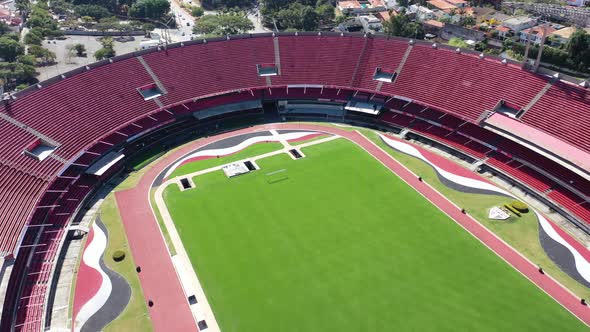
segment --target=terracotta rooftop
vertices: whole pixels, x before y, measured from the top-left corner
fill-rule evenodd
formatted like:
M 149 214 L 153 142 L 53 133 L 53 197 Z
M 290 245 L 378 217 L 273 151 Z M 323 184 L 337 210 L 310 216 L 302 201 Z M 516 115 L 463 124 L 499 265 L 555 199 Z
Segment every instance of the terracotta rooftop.
M 454 9 L 458 8 L 454 5 L 447 2 L 443 0 L 431 0 L 426 2 L 437 8 L 442 10 L 447 9 Z
M 527 29 L 523 30 L 522 32 L 526 34 L 541 35 L 542 35 L 543 31 L 543 27 L 541 26 L 537 26 Z M 548 26 L 547 28 L 546 26 L 546 33 L 547 35 L 551 34 L 556 31 L 556 29 L 552 27 Z
M 338 6 L 341 8 L 361 8 L 361 6 L 359 2 L 354 0 L 352 1 L 340 1 L 338 2 Z
M 442 22 L 434 20 L 428 20 L 423 23 L 426 25 L 428 25 L 440 28 L 443 28 L 445 24 Z

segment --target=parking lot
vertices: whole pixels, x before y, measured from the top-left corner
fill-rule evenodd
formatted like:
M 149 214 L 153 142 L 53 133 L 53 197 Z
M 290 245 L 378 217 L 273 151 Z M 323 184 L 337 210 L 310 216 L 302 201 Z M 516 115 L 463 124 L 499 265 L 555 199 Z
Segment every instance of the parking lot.
M 101 48 L 100 37 L 90 36 L 67 36 L 66 40 L 58 40 L 44 41 L 43 46 L 56 54 L 56 58 L 57 64 L 52 66 L 38 67 L 37 69 L 40 74 L 37 78 L 41 81 L 45 80 L 54 76 L 59 75 L 84 65 L 95 62 L 94 53 Z M 147 39 L 141 36 L 132 37 L 127 35 L 124 39 L 130 39 L 122 42 L 120 37 L 114 37 L 114 48 L 117 55 L 119 55 L 139 50 L 141 41 Z M 68 46 L 78 44 L 82 44 L 86 47 L 87 57 L 82 57 L 70 56 L 68 50 Z

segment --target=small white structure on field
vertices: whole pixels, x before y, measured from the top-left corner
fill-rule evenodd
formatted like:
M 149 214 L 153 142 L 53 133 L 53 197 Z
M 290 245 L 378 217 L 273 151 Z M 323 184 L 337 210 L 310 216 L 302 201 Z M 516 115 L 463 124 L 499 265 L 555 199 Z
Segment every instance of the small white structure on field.
M 488 217 L 490 218 L 488 219 L 499 220 L 505 220 L 509 218 L 510 217 L 509 213 L 498 207 L 494 207 L 490 209 Z
M 244 162 L 238 162 L 236 163 L 228 164 L 222 168 L 226 176 L 230 178 L 239 175 L 247 173 L 250 171 Z

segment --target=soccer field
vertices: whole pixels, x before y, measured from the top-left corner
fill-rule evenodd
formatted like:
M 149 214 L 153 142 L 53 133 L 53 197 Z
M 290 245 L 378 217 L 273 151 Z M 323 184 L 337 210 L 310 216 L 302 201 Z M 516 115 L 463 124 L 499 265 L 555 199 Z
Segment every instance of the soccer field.
M 263 169 L 228 180 L 221 170 L 194 178 L 197 188 L 183 192 L 171 185 L 164 193 L 165 201 L 205 291 L 222 331 L 338 331 L 349 330 L 372 331 L 585 331 L 586 327 L 557 303 L 526 279 L 359 147 L 341 139 L 304 148 L 305 158 L 295 161 L 284 154 L 256 161 Z M 287 179 L 270 184 L 264 174 L 286 168 Z

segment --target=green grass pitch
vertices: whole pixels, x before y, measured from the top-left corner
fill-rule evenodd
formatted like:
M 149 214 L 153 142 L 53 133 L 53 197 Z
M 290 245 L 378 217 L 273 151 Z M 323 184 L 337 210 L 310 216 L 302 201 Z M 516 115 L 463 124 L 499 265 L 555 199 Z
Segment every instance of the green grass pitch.
M 165 200 L 218 321 L 223 331 L 585 331 L 583 324 L 364 151 L 350 142 L 340 139 L 303 149 L 307 158 L 295 161 L 284 154 L 257 161 L 262 170 L 228 180 L 221 171 L 195 177 L 196 189 L 180 192 L 176 186 L 167 187 Z M 287 168 L 288 180 L 268 184 L 265 173 Z

